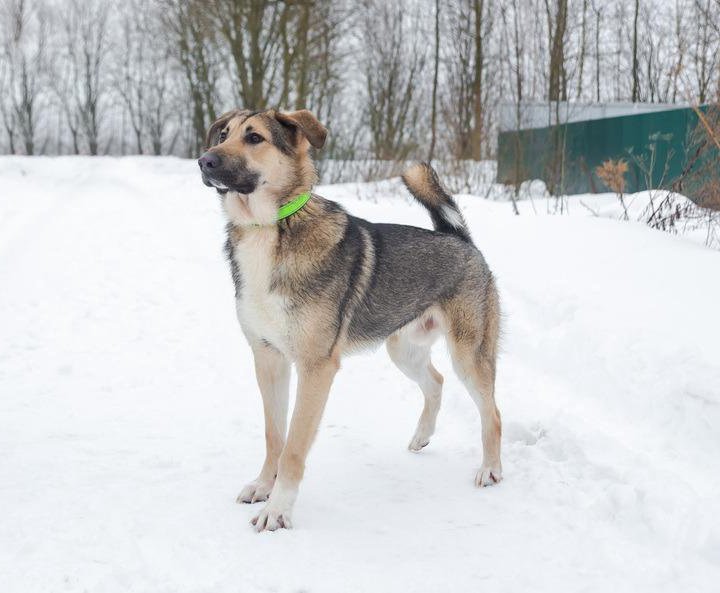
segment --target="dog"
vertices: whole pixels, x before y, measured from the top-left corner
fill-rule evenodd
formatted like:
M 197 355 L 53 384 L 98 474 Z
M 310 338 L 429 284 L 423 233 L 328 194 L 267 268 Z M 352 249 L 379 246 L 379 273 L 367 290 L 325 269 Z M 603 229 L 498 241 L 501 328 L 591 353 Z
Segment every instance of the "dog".
M 251 523 L 257 531 L 291 528 L 293 507 L 309 450 L 315 437 L 332 383 L 343 356 L 385 342 L 390 358 L 405 375 L 418 384 L 424 396 L 424 406 L 409 448 L 417 452 L 429 443 L 440 407 L 443 378 L 430 361 L 431 346 L 440 335 L 446 337 L 454 368 L 481 412 L 483 459 L 475 480 L 477 486 L 487 486 L 502 480 L 500 453 L 501 422 L 494 395 L 500 312 L 496 282 L 481 252 L 475 247 L 462 214 L 429 165 L 421 163 L 408 168 L 402 176 L 407 189 L 429 213 L 435 230 L 395 224 L 377 224 L 352 216 L 338 204 L 309 192 L 318 179 L 310 152 L 323 147 L 328 131 L 307 109 L 284 113 L 274 109 L 255 111 L 237 109 L 221 115 L 208 130 L 205 152 L 198 161 L 203 182 L 218 192 L 227 221 L 226 251 L 235 287 L 237 317 L 253 353 L 257 381 L 262 395 L 265 421 L 266 455 L 259 475 L 239 492 L 238 503 L 268 502 Z M 290 366 L 295 363 L 298 377 L 296 404 L 287 430 Z

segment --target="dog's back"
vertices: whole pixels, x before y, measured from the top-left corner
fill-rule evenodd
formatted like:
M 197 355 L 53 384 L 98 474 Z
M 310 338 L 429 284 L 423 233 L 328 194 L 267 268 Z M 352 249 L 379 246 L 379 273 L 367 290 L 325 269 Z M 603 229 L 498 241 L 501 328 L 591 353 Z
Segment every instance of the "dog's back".
M 373 259 L 372 274 L 348 329 L 348 337 L 351 342 L 382 341 L 394 332 L 418 317 L 431 306 L 444 304 L 456 294 L 461 284 L 466 283 L 471 276 L 478 285 L 489 272 L 480 252 L 470 243 L 456 235 L 397 224 L 374 224 L 351 216 L 349 224 L 357 224 L 368 233 L 373 246 L 372 253 L 366 257 Z

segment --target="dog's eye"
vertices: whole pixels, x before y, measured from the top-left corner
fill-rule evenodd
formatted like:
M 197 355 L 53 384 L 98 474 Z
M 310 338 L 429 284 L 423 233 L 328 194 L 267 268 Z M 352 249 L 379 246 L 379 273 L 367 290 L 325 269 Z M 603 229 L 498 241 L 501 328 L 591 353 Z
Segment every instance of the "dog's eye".
M 249 144 L 257 144 L 261 143 L 264 139 L 263 138 L 260 134 L 253 132 L 245 136 L 245 141 Z
M 223 142 L 226 140 L 227 136 L 228 135 L 226 130 L 224 130 L 220 133 L 219 138 L 219 142 Z

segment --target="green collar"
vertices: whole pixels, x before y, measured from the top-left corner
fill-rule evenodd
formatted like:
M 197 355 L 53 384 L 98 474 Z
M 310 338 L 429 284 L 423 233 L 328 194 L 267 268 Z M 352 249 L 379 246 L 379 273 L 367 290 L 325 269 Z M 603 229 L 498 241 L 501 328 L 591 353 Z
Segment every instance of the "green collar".
M 277 215 L 277 221 L 285 219 L 298 211 L 305 206 L 311 197 L 311 192 L 306 192 L 295 197 L 290 201 L 279 208 Z

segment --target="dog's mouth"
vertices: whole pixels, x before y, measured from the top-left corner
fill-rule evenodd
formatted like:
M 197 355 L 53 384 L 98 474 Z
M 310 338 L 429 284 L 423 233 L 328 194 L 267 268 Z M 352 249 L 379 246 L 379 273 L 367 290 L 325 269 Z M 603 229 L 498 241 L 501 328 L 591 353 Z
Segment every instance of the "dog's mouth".
M 202 172 L 202 180 L 205 185 L 209 187 L 214 187 L 220 194 L 224 194 L 229 191 L 233 191 L 242 194 L 249 194 L 254 192 L 258 184 L 258 174 L 248 174 L 232 180 L 227 179 L 225 175 L 210 176 L 206 172 Z
M 202 180 L 205 185 L 209 187 L 214 187 L 220 194 L 224 194 L 228 192 L 230 188 L 225 184 L 210 177 L 203 173 L 202 176 Z

